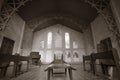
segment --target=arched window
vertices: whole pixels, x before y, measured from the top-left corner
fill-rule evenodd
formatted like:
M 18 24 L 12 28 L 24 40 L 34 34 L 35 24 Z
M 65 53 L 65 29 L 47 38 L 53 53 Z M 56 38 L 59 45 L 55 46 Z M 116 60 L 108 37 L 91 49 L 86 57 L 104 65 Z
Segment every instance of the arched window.
M 70 48 L 70 38 L 69 33 L 66 32 L 65 35 L 65 48 Z
M 52 32 L 49 32 L 47 38 L 47 48 L 50 48 L 48 49 L 52 48 Z

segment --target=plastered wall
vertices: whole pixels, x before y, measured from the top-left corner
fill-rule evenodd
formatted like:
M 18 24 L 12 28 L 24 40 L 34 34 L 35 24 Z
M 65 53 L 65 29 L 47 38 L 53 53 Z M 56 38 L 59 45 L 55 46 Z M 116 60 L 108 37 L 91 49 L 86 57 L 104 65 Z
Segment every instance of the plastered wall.
M 105 22 L 102 16 L 98 15 L 100 16 L 97 16 L 95 20 L 91 23 L 92 30 L 93 32 L 94 42 L 95 48 L 94 52 L 97 52 L 96 47 L 96 46 L 100 41 L 101 40 L 106 39 L 104 38 L 110 37 L 111 39 L 113 48 L 116 48 L 119 56 L 120 57 L 119 49 L 115 38 L 114 35 L 112 35 L 110 31 L 109 31 Z M 118 80 L 117 77 L 114 76 L 118 74 L 117 73 L 115 70 L 117 69 L 113 68 L 112 68 L 109 74 L 111 75 L 112 80 Z M 101 71 L 99 67 L 98 70 L 99 73 Z
M 120 0 L 111 0 L 110 5 L 113 13 L 113 17 L 114 17 L 117 24 L 117 26 L 119 29 L 120 32 Z M 120 50 L 118 46 L 115 40 L 113 38 L 114 43 L 116 43 L 116 44 L 113 44 L 117 49 L 119 53 L 119 58 L 120 56 Z
M 22 48 L 22 52 L 21 50 L 23 56 L 29 56 L 30 53 L 32 48 L 33 34 L 32 29 L 29 28 L 27 24 L 25 26 L 25 30 L 23 38 Z
M 86 55 L 89 55 L 94 52 L 95 46 L 94 47 L 94 42 L 92 30 L 90 25 L 89 24 L 88 28 L 83 31 L 84 39 L 85 44 L 84 42 L 85 45 L 85 49 Z
M 120 30 L 120 0 L 111 0 L 111 3 L 110 3 L 114 16 L 116 21 L 119 28 L 119 32 Z
M 99 15 L 94 19 L 96 20 L 92 21 L 91 25 L 93 33 L 93 37 L 94 41 L 95 51 L 93 52 L 98 52 L 96 50 L 96 46 L 100 41 L 101 40 L 106 39 L 104 38 L 110 37 L 112 41 L 112 44 L 113 48 L 116 48 L 118 52 L 119 58 L 120 56 L 120 51 L 116 40 L 115 37 L 112 32 L 109 31 L 108 26 L 105 21 L 103 17 L 104 16 Z M 115 16 L 115 11 L 113 11 L 114 14 L 113 15 L 116 21 L 117 22 L 119 21 L 116 20 L 118 20 Z M 117 24 L 119 28 L 119 24 L 117 23 Z M 116 15 L 118 18 L 120 17 Z M 112 6 L 111 6 L 112 8 L 114 7 Z M 107 11 L 106 8 L 105 10 Z M 117 1 L 118 0 L 116 0 L 116 1 Z M 118 6 L 117 5 L 117 7 L 118 7 Z M 119 10 L 118 11 L 119 13 Z
M 108 37 L 111 37 L 112 36 L 110 32 L 108 30 L 107 25 L 104 20 L 102 16 L 100 15 L 98 15 L 95 20 L 91 23 L 91 27 L 93 32 L 93 36 L 95 49 L 95 52 L 97 52 L 96 49 L 96 45 L 99 44 L 100 41 Z
M 20 53 L 20 51 L 22 40 L 22 35 L 24 32 L 25 22 L 20 16 L 15 13 L 14 13 L 10 20 L 9 21 L 6 27 L 3 31 L 0 32 L 0 46 L 1 48 L 2 40 L 4 36 L 9 38 L 15 41 L 13 50 L 13 54 L 18 53 Z
M 42 30 L 38 31 L 34 33 L 33 38 L 32 51 L 40 52 L 41 56 L 41 61 L 44 63 L 46 63 L 46 60 L 48 60 L 48 58 L 52 58 L 48 61 L 52 61 L 53 59 L 53 54 L 57 54 L 62 53 L 64 55 L 64 59 L 69 62 L 81 62 L 82 60 L 82 55 L 86 54 L 85 53 L 85 49 L 84 45 L 83 34 L 79 32 L 73 30 L 65 26 L 58 24 L 56 25 L 54 25 Z M 47 36 L 48 32 L 52 32 L 53 33 L 52 48 L 53 49 L 47 49 Z M 60 48 L 56 48 L 55 45 L 56 44 L 55 41 L 56 34 L 58 31 L 59 29 L 59 33 L 62 37 L 62 44 L 57 43 L 59 44 L 57 45 L 62 45 L 62 47 Z M 70 35 L 70 47 L 69 49 L 65 49 L 65 32 L 68 32 Z M 78 46 L 78 48 L 74 49 L 73 48 L 73 41 L 76 41 Z M 40 49 L 40 42 L 43 41 L 44 41 L 44 48 L 42 49 Z M 79 57 L 80 58 L 73 58 L 74 51 L 75 52 L 77 52 Z M 67 52 L 68 54 L 69 52 L 71 57 L 67 58 L 69 57 L 65 57 L 67 56 Z M 49 53 L 52 55 L 47 56 Z M 45 51 L 41 53 L 40 51 Z M 47 52 L 47 51 L 51 51 L 51 52 Z M 49 57 L 50 56 L 52 57 Z

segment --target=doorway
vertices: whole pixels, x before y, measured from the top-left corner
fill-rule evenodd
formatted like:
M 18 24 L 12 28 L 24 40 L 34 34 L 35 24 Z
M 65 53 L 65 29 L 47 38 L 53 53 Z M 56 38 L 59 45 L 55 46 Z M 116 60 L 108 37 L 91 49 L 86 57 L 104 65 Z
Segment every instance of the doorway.
M 12 55 L 14 45 L 15 41 L 6 37 L 3 37 L 2 45 L 1 46 L 0 50 L 0 54 L 5 54 Z

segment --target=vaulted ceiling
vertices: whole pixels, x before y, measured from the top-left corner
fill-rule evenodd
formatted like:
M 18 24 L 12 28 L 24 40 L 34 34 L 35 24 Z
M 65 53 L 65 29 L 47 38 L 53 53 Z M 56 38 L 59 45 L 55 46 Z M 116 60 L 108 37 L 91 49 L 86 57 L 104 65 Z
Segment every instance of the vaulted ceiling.
M 82 31 L 81 26 L 88 24 L 97 16 L 97 11 L 88 4 L 81 0 L 34 0 L 30 1 L 24 6 L 20 8 L 18 13 L 28 24 L 32 24 L 32 28 L 34 28 L 34 31 L 38 31 L 38 30 L 42 29 L 51 25 L 57 24 L 61 24 L 69 27 L 73 29 L 81 32 Z

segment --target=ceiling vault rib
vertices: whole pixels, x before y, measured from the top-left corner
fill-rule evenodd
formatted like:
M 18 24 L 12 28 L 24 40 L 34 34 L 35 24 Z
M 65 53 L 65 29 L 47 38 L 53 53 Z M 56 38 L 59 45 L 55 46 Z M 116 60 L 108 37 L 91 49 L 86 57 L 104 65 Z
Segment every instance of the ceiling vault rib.
M 4 0 L 4 3 L 1 9 L 0 18 L 0 31 L 3 31 L 7 25 L 8 22 L 12 16 L 17 10 L 18 12 L 18 10 L 21 6 L 25 5 L 26 1 L 27 2 L 31 0 L 8 0 L 5 2 Z

